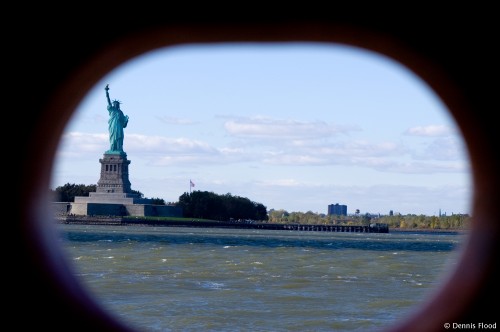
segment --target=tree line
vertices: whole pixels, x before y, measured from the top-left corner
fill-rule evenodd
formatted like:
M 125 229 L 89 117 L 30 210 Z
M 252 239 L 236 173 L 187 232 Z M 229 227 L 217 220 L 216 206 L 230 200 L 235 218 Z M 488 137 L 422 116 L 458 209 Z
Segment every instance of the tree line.
M 440 230 L 453 229 L 464 230 L 469 228 L 472 221 L 468 214 L 458 214 L 435 216 L 431 216 L 411 214 L 403 215 L 402 214 L 390 215 L 374 216 L 368 213 L 345 216 L 341 215 L 328 215 L 311 212 L 289 212 L 283 209 L 277 210 L 271 209 L 268 214 L 269 222 L 276 223 L 320 224 L 329 225 L 369 225 L 373 223 L 383 223 L 394 229 L 419 229 Z
M 246 220 L 263 221 L 268 219 L 267 214 L 267 208 L 263 204 L 252 201 L 246 197 L 234 196 L 229 193 L 221 195 L 206 191 L 195 191 L 191 193 L 185 193 L 179 197 L 179 201 L 177 204 L 183 208 L 185 217 L 210 219 L 222 221 L 231 221 Z

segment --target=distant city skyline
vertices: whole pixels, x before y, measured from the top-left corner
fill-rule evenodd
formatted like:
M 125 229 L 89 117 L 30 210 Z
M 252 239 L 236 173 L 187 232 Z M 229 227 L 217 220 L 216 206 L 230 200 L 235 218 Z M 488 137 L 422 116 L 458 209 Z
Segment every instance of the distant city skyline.
M 463 139 L 444 104 L 422 80 L 402 65 L 382 55 L 348 46 L 313 43 L 289 43 L 267 44 L 239 43 L 235 44 L 177 46 L 150 52 L 124 64 L 100 80 L 78 107 L 62 138 L 55 162 L 51 188 L 68 183 L 95 184 L 99 178 L 99 159 L 109 149 L 105 87 L 109 83 L 111 98 L 122 101 L 121 110 L 131 118 L 125 131 L 124 150 L 131 161 L 129 169 L 132 189 L 141 191 L 146 197 L 158 197 L 174 203 L 183 193 L 198 190 L 246 197 L 271 209 L 304 212 L 327 213 L 328 205 L 337 203 L 347 205 L 349 215 L 359 209 L 361 213 L 388 214 L 391 209 L 394 213 L 432 215 L 470 212 L 471 176 Z

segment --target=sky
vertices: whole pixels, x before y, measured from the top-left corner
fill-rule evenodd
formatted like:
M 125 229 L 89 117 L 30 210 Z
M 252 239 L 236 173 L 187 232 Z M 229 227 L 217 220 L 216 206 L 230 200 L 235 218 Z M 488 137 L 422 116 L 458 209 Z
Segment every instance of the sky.
M 270 209 L 303 212 L 327 213 L 328 204 L 345 204 L 349 215 L 356 212 L 386 215 L 390 213 L 429 215 L 469 213 L 472 188 L 469 160 L 463 139 L 454 120 L 445 105 L 423 80 L 403 65 L 384 55 L 363 49 L 339 44 L 304 43 L 229 43 L 225 44 L 173 46 L 149 52 L 120 65 L 100 80 L 80 103 L 62 136 L 53 169 L 51 189 L 67 184 L 97 184 L 100 174 L 100 159 L 109 147 L 107 102 L 104 87 L 109 84 L 110 97 L 121 101 L 121 110 L 130 118 L 125 130 L 124 149 L 130 161 L 129 178 L 133 188 L 149 198 L 162 198 L 167 202 L 176 202 L 183 193 L 197 190 L 245 197 Z

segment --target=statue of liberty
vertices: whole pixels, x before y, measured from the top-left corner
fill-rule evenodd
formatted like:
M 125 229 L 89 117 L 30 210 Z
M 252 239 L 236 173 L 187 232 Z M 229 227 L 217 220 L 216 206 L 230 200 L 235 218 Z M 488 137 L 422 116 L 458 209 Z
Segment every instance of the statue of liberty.
M 122 154 L 124 153 L 123 149 L 124 131 L 123 129 L 127 126 L 129 118 L 128 116 L 124 115 L 120 108 L 120 101 L 114 99 L 112 103 L 109 95 L 109 84 L 107 84 L 105 88 L 108 105 L 107 108 L 109 115 L 108 125 L 109 133 L 110 149 L 105 153 L 118 154 Z

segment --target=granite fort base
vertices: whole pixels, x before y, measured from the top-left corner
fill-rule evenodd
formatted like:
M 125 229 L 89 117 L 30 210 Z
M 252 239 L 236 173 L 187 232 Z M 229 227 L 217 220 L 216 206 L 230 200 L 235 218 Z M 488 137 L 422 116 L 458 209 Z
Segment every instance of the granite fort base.
M 89 196 L 79 196 L 75 197 L 74 202 L 58 202 L 53 204 L 56 214 L 90 215 L 131 216 L 161 216 L 182 217 L 182 209 L 176 206 L 168 205 L 159 205 L 153 204 L 151 199 L 142 198 L 140 194 L 134 193 L 131 188 L 131 184 L 129 180 L 129 164 L 131 163 L 124 152 L 113 152 L 107 151 L 102 159 L 98 160 L 101 164 L 101 169 L 100 178 L 97 184 L 96 192 L 89 193 Z

